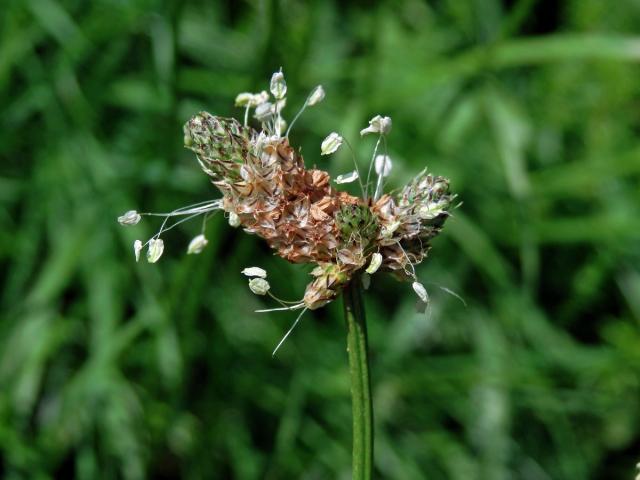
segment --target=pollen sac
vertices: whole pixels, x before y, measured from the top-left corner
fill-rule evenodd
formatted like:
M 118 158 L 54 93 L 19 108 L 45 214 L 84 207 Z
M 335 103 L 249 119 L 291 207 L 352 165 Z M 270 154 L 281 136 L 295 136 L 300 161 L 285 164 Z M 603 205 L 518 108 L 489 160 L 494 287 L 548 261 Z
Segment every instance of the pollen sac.
M 228 220 L 229 225 L 235 228 L 239 226 L 240 226 L 240 220 L 238 216 L 235 212 L 230 212 Z
M 257 106 L 255 112 L 254 117 L 261 122 L 265 122 L 271 119 L 276 113 L 275 109 L 275 105 L 270 102 L 264 102 Z
M 285 97 L 287 91 L 287 87 L 283 72 L 282 71 L 276 72 L 272 75 L 270 85 L 271 94 L 272 93 L 276 99 L 280 100 Z
M 372 255 L 371 260 L 369 265 L 366 269 L 366 274 L 370 275 L 375 273 L 380 267 L 382 263 L 383 258 L 381 254 L 377 252 Z
M 162 255 L 164 248 L 164 243 L 162 239 L 159 238 L 155 239 L 151 239 L 148 244 L 147 259 L 148 263 L 156 263 Z
M 244 92 L 237 95 L 235 101 L 235 106 L 241 107 L 252 106 L 254 95 L 248 92 Z
M 343 142 L 343 138 L 337 132 L 332 132 L 324 139 L 321 145 L 321 155 L 328 155 L 336 152 Z
M 371 133 L 378 133 L 382 135 L 386 135 L 390 133 L 392 126 L 392 121 L 390 117 L 377 115 L 369 121 L 369 127 L 368 127 L 360 131 L 361 136 Z
M 266 295 L 270 288 L 268 281 L 263 278 L 252 278 L 249 282 L 249 287 L 252 292 L 257 295 L 262 295 L 260 296 Z
M 325 92 L 322 86 L 323 85 L 318 85 L 312 92 L 309 96 L 307 101 L 307 105 L 309 106 L 313 106 L 321 102 L 325 97 Z
M 137 262 L 138 262 L 140 257 L 140 253 L 143 247 L 141 240 L 135 240 L 134 245 L 134 253 L 136 261 Z
M 141 215 L 135 210 L 130 210 L 123 215 L 118 217 L 118 222 L 122 225 L 135 225 L 139 223 L 141 219 Z
M 187 254 L 197 254 L 201 253 L 208 243 L 208 241 L 205 237 L 203 233 L 193 238 L 189 244 L 187 250 Z

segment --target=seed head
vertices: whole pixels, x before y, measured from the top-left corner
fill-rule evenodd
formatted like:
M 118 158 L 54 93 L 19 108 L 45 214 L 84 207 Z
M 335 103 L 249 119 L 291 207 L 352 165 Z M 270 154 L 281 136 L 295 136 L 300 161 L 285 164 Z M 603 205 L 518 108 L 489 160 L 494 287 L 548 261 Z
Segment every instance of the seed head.
M 360 133 L 380 135 L 367 172 L 377 174 L 373 196 L 369 196 L 370 181 L 362 182 L 356 158 L 353 172 L 337 176 L 333 183 L 328 172 L 314 168 L 307 168 L 300 153 L 290 145 L 282 111 L 286 102 L 287 86 L 281 70 L 271 77 L 270 90 L 275 100 L 270 101 L 266 90 L 256 94 L 245 92 L 236 97 L 236 105 L 246 108 L 244 125 L 231 118 L 216 117 L 204 111 L 194 115 L 184 126 L 185 146 L 194 152 L 201 167 L 219 191 L 221 198 L 176 210 L 166 216 L 207 214 L 221 209 L 228 214 L 229 224 L 261 237 L 281 257 L 293 263 L 313 263 L 312 280 L 307 286 L 302 300 L 284 309 L 316 309 L 333 300 L 353 277 L 360 274 L 367 285 L 377 271 L 388 271 L 412 282 L 413 289 L 423 304 L 429 301 L 427 291 L 417 279 L 414 267 L 427 256 L 432 239 L 441 231 L 456 196 L 449 193 L 449 183 L 446 178 L 422 172 L 395 194 L 384 193 L 385 179 L 394 167 L 388 155 L 376 155 L 382 137 L 391 133 L 392 118 L 376 115 Z M 241 272 L 249 278 L 249 288 L 257 295 L 271 295 L 266 271 L 258 267 L 248 267 Z M 333 131 L 321 142 L 321 156 L 336 153 L 345 139 Z M 147 260 L 154 263 L 162 256 L 164 245 L 160 238 L 163 228 L 148 242 Z M 291 126 L 306 107 L 316 105 L 324 99 L 324 89 L 319 85 L 314 89 L 292 121 Z M 357 197 L 334 187 L 358 180 L 362 188 L 362 197 Z M 203 232 L 192 240 L 187 249 L 187 253 L 198 253 L 208 244 Z M 118 218 L 121 224 L 130 225 L 139 222 L 139 213 L 132 211 Z M 258 131 L 248 124 L 250 108 L 262 126 Z M 144 244 L 137 240 L 133 249 L 137 259 Z

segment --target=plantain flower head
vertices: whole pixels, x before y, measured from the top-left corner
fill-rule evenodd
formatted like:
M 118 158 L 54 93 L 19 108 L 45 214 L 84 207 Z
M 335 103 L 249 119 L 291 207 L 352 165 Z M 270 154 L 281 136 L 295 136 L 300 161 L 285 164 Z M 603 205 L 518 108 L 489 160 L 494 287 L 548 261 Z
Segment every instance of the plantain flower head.
M 167 220 L 180 215 L 185 219 L 204 214 L 205 220 L 216 211 L 225 211 L 230 223 L 264 239 L 277 255 L 292 263 L 312 265 L 311 278 L 300 301 L 287 304 L 273 295 L 264 270 L 256 267 L 247 268 L 242 272 L 250 277 L 249 286 L 254 293 L 273 297 L 287 309 L 316 309 L 334 300 L 355 276 L 363 274 L 368 285 L 371 276 L 380 272 L 389 272 L 412 283 L 413 289 L 423 303 L 429 301 L 426 290 L 416 277 L 415 266 L 426 258 L 433 238 L 439 234 L 452 209 L 455 196 L 450 193 L 449 179 L 423 171 L 398 191 L 385 193 L 384 185 L 392 170 L 392 162 L 386 151 L 387 140 L 392 124 L 391 118 L 378 115 L 372 118 L 360 134 L 374 133 L 379 135 L 366 177 L 361 176 L 356 158 L 353 172 L 339 176 L 332 182 L 329 173 L 321 169 L 308 167 L 299 151 L 290 144 L 288 134 L 295 121 L 306 107 L 320 102 L 326 94 L 320 85 L 313 91 L 286 131 L 282 111 L 286 104 L 287 87 L 281 70 L 271 77 L 270 88 L 276 103 L 269 102 L 266 90 L 259 94 L 243 93 L 236 98 L 236 105 L 245 109 L 244 122 L 204 112 L 196 113 L 184 124 L 184 143 L 195 155 L 198 163 L 219 193 L 218 199 L 197 204 L 168 213 L 160 231 L 144 245 L 138 240 L 135 246 L 136 259 L 142 247 L 149 245 L 148 260 L 155 263 L 162 254 L 164 245 L 158 236 L 171 227 L 165 227 Z M 322 143 L 320 155 L 327 155 L 336 151 L 345 140 L 338 132 L 331 132 Z M 208 245 L 204 232 L 192 240 L 187 252 L 198 253 Z M 358 180 L 363 194 L 355 196 L 335 187 Z M 143 214 L 131 211 L 118 218 L 123 225 L 135 225 Z M 253 108 L 260 127 L 248 125 L 249 111 Z M 379 139 L 384 139 L 384 154 L 378 154 Z M 370 177 L 373 172 L 377 177 L 373 182 Z

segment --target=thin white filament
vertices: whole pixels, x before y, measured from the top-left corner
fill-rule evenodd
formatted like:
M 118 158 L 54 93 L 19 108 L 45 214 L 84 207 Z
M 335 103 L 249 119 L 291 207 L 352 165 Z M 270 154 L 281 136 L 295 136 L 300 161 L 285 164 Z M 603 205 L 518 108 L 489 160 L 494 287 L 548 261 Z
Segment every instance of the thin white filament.
M 248 125 L 248 119 L 249 113 L 251 106 L 251 102 L 248 102 L 247 106 L 245 110 L 244 119 L 244 127 L 247 127 Z
M 265 313 L 277 311 L 287 311 L 296 310 L 303 307 L 305 305 L 302 303 L 296 305 L 283 307 L 281 308 L 279 307 L 267 309 L 263 309 L 255 310 L 256 313 Z
M 193 214 L 187 217 L 183 218 L 166 228 L 164 228 L 166 221 L 162 223 L 161 229 L 146 242 L 143 246 L 143 247 L 147 245 L 150 241 L 151 240 L 155 238 L 159 238 L 161 234 L 172 229 L 178 225 L 185 222 L 195 218 L 200 215 L 198 212 L 197 214 Z
M 193 213 L 197 211 L 203 212 L 210 211 L 222 208 L 222 199 L 217 199 L 215 200 L 208 200 L 196 203 L 183 207 L 179 208 L 168 213 L 164 213 L 150 212 L 140 213 L 140 215 L 147 216 L 160 216 L 165 217 L 183 215 L 187 215 Z
M 447 293 L 456 298 L 467 308 L 467 304 L 465 300 L 458 294 L 452 290 L 447 288 L 443 286 L 437 285 L 440 289 Z
M 220 200 L 215 200 L 208 203 L 202 204 L 199 206 L 196 204 L 174 210 L 171 214 L 166 215 L 158 233 L 155 236 L 158 237 L 164 232 L 185 221 L 197 217 L 203 213 L 207 213 L 221 209 L 222 201 Z M 174 216 L 181 216 L 183 215 L 188 215 L 188 217 L 175 223 L 169 228 L 165 229 L 165 226 L 169 219 Z
M 354 164 L 355 170 L 358 174 L 358 179 L 363 197 L 366 199 L 366 194 L 364 186 L 362 182 L 362 178 L 360 174 L 354 150 L 350 143 L 346 139 L 342 138 L 347 145 L 352 155 L 353 162 Z
M 379 173 L 377 177 L 376 188 L 374 194 L 374 202 L 378 200 L 382 189 L 382 184 L 383 176 Z
M 376 189 L 374 195 L 374 201 L 378 200 L 383 190 L 383 179 L 384 167 L 378 175 L 376 185 Z M 385 159 L 389 159 L 386 139 L 384 136 L 380 136 L 383 140 L 384 149 L 385 153 Z M 375 153 L 374 156 L 375 159 Z
M 150 241 L 155 238 L 159 238 L 161 234 L 168 231 L 181 224 L 197 217 L 202 214 L 201 212 L 199 213 L 192 214 L 175 222 L 175 223 L 166 228 L 164 228 L 166 221 L 169 217 L 167 217 L 163 223 L 160 230 L 142 245 L 142 248 L 147 245 Z
M 295 328 L 304 314 L 307 310 L 307 308 L 304 308 L 300 313 L 290 328 L 275 348 L 273 352 L 272 353 L 272 358 L 276 353 L 281 346 L 285 341 L 287 338 Z
M 275 105 L 275 111 L 276 115 L 273 119 L 273 132 L 275 136 L 280 137 L 281 123 L 282 120 L 281 115 L 281 110 L 279 107 L 280 101 L 276 100 Z
M 287 129 L 285 134 L 285 138 L 288 138 L 290 132 L 294 124 L 300 116 L 304 111 L 308 105 L 309 100 L 311 96 L 311 94 L 310 94 L 305 101 L 303 105 L 294 117 L 291 123 Z
M 375 164 L 375 159 L 379 146 L 380 143 L 383 136 L 381 133 L 376 143 L 372 157 L 369 167 L 366 181 L 366 185 L 365 200 L 368 200 L 368 193 L 370 181 L 371 172 L 373 168 L 374 162 Z

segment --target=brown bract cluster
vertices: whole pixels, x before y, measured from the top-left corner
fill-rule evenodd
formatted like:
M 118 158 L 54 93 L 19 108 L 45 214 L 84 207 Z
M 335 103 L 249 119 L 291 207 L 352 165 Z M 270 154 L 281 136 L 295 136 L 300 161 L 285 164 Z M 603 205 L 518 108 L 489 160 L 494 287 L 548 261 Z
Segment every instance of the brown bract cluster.
M 224 210 L 237 214 L 246 231 L 261 236 L 282 257 L 294 263 L 319 262 L 330 262 L 339 244 L 339 235 L 334 216 L 343 204 L 356 204 L 358 199 L 344 192 L 337 191 L 331 187 L 329 173 L 316 169 L 305 169 L 303 159 L 289 144 L 286 138 L 267 136 L 248 127 L 243 127 L 233 119 L 224 119 L 202 112 L 190 120 L 186 129 L 189 147 L 195 151 L 205 171 L 213 177 L 213 183 L 222 191 Z
M 331 188 L 329 174 L 317 169 L 305 170 L 302 158 L 288 143 L 287 139 L 265 140 L 259 156 L 249 155 L 248 160 L 242 167 L 242 179 L 229 185 L 224 205 L 227 210 L 237 213 L 246 231 L 260 236 L 284 258 L 294 263 L 330 261 L 339 242 L 334 213 L 345 203 L 354 203 L 359 201 L 345 192 L 339 192 Z

